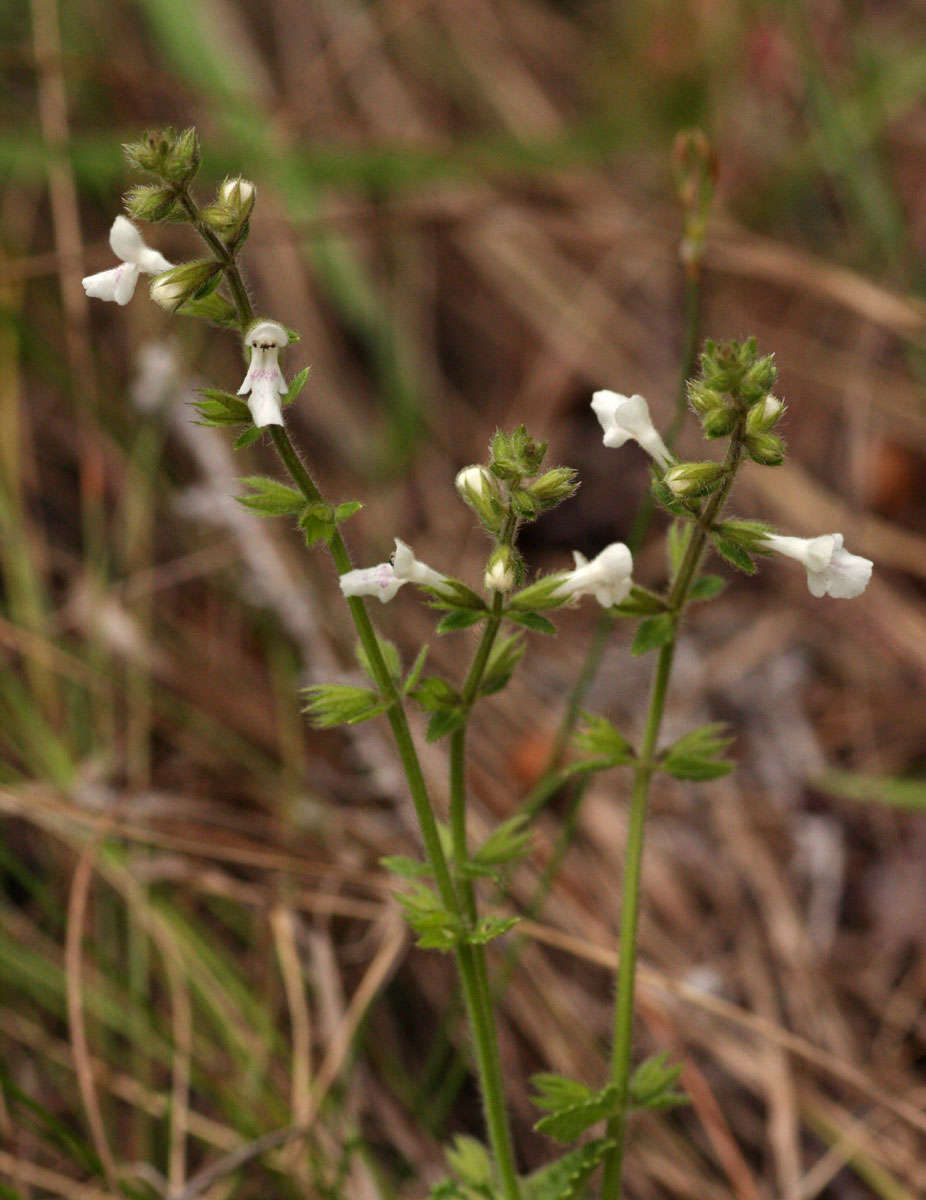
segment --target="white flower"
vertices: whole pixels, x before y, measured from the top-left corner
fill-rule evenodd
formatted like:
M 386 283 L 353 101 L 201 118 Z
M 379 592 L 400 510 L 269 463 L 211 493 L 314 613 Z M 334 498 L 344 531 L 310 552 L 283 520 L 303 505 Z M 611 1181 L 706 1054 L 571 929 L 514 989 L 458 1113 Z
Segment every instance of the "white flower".
M 391 600 L 408 580 L 398 578 L 391 563 L 385 562 L 372 567 L 352 570 L 341 575 L 339 581 L 341 589 L 345 597 L 364 596 L 375 596 L 383 603 Z
M 219 197 L 223 203 L 239 202 L 243 206 L 247 206 L 254 195 L 255 191 L 253 181 L 240 177 L 233 177 L 225 180 L 219 188 Z
M 273 424 L 283 425 L 280 396 L 286 393 L 287 385 L 277 361 L 279 350 L 286 347 L 289 341 L 287 331 L 279 323 L 272 321 L 260 321 L 249 330 L 244 343 L 251 348 L 250 366 L 243 382 L 238 391 L 239 395 L 250 394 L 247 402 L 256 426 L 263 427 Z
M 412 582 L 424 587 L 439 588 L 447 581 L 444 575 L 416 559 L 414 553 L 410 547 L 399 538 L 395 538 L 395 550 L 392 563 L 395 576 L 402 582 Z
M 624 543 L 611 543 L 590 562 L 577 551 L 573 553 L 576 568 L 564 576 L 557 588 L 556 595 L 576 599 L 585 595 L 591 595 L 605 608 L 621 603 L 628 595 L 632 586 L 631 576 L 633 564 L 631 552 Z
M 842 533 L 834 533 L 808 539 L 770 534 L 763 540 L 769 548 L 802 563 L 807 571 L 808 589 L 816 598 L 828 594 L 834 598 L 854 598 L 863 593 L 870 579 L 873 567 L 872 561 L 844 550 Z
M 660 467 L 665 468 L 674 459 L 653 424 L 646 400 L 638 394 L 629 397 L 606 390 L 594 392 L 591 405 L 604 431 L 603 441 L 605 446 L 617 448 L 625 444 L 628 439 L 636 440 L 654 459 Z
M 147 247 L 137 228 L 125 217 L 119 214 L 114 221 L 110 231 L 110 244 L 113 251 L 122 261 L 120 266 L 82 278 L 82 284 L 87 296 L 126 305 L 134 294 L 140 273 L 156 275 L 171 269 L 172 264 L 157 251 Z
M 183 299 L 188 289 L 180 282 L 166 274 L 158 276 L 152 283 L 149 290 L 151 299 L 159 305 L 169 311 L 173 311 Z
M 459 493 L 465 498 L 468 490 L 478 497 L 483 496 L 490 485 L 485 469 L 479 465 L 471 465 L 460 470 L 455 477 L 455 486 Z
M 484 588 L 489 591 L 508 592 L 513 588 L 515 583 L 515 574 L 511 563 L 502 558 L 496 558 L 489 566 L 485 573 L 484 580 Z

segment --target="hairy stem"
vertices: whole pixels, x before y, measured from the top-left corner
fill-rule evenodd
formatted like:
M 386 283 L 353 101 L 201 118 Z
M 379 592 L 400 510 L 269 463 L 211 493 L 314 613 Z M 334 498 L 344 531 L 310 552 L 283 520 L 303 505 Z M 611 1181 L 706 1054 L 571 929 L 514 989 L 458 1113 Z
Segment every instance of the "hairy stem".
M 645 824 L 651 778 L 656 764 L 655 753 L 661 728 L 681 616 L 705 549 L 709 530 L 723 508 L 742 458 L 742 420 L 731 438 L 726 458 L 723 483 L 706 504 L 689 540 L 667 599 L 668 608 L 677 618 L 672 640 L 660 648 L 654 673 L 644 734 L 635 764 L 622 892 L 621 921 L 610 1079 L 618 1090 L 617 1114 L 608 1122 L 607 1135 L 615 1144 L 605 1158 L 601 1200 L 619 1200 L 628 1110 L 627 1106 L 632 1042 L 638 917 Z
M 502 1073 L 488 987 L 483 948 L 464 943 L 457 946 L 455 954 L 476 1054 L 479 1078 L 487 1127 L 504 1193 L 505 1200 L 521 1200 L 505 1106 Z M 442 904 L 465 924 L 468 914 L 462 906 L 447 863 L 433 809 L 400 695 L 386 665 L 374 628 L 361 597 L 350 597 L 347 602 L 362 646 L 381 695 L 390 702 L 386 713 L 412 796 L 428 861 Z M 237 310 L 242 333 L 253 320 L 253 310 L 233 251 L 227 248 L 203 222 L 197 205 L 185 187 L 177 194 L 193 224 L 223 266 Z M 309 504 L 325 500 L 282 425 L 268 426 L 276 451 L 290 476 Z M 328 545 L 340 576 L 353 567 L 341 533 L 336 527 Z

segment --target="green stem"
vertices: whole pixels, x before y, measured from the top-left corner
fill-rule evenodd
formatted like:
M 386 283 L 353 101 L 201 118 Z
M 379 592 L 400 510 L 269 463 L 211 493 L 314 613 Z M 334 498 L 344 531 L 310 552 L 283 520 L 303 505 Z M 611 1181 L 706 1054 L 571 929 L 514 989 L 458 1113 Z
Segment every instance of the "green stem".
M 668 607 L 676 619 L 672 640 L 660 649 L 654 674 L 644 734 L 635 764 L 622 892 L 620 939 L 611 1064 L 611 1081 L 617 1086 L 618 1100 L 616 1115 L 608 1121 L 607 1136 L 615 1143 L 604 1160 L 601 1200 L 619 1200 L 628 1109 L 627 1105 L 631 1060 L 638 919 L 645 822 L 651 778 L 656 766 L 655 752 L 661 728 L 675 650 L 679 623 L 706 546 L 709 531 L 725 503 L 742 458 L 743 419 L 731 437 L 724 465 L 726 469 L 722 484 L 706 504 L 690 539 L 667 597 Z
M 505 1106 L 500 1059 L 490 1005 L 483 949 L 465 943 L 456 947 L 456 959 L 475 1048 L 486 1122 L 506 1200 L 521 1200 Z M 465 924 L 465 917 L 441 843 L 438 827 L 400 695 L 386 665 L 374 628 L 361 597 L 348 597 L 348 605 L 362 646 L 381 695 L 390 702 L 387 716 L 411 792 L 431 872 L 443 905 Z M 243 332 L 253 319 L 253 311 L 233 252 L 203 223 L 194 200 L 184 187 L 178 195 L 193 224 L 224 266 Z M 309 504 L 325 501 L 282 424 L 268 427 L 277 453 L 290 476 Z M 328 545 L 340 576 L 352 568 L 351 557 L 337 527 Z

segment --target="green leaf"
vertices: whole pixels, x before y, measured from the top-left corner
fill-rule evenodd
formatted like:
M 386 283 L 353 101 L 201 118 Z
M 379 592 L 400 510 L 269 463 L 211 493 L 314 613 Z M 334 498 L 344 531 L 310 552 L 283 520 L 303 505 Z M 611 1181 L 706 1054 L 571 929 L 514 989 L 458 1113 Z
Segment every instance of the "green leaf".
M 410 669 L 402 686 L 402 691 L 405 696 L 412 693 L 420 678 L 429 649 L 429 645 L 427 643 L 423 645 Z
M 443 709 L 434 713 L 430 719 L 426 733 L 426 741 L 430 743 L 439 740 L 461 726 L 465 720 L 465 715 L 461 709 Z
M 418 936 L 417 945 L 423 948 L 451 951 L 459 942 L 463 931 L 458 917 L 444 908 L 436 894 L 428 887 L 420 885 L 412 891 L 396 894 L 397 899 L 402 906 L 409 924 Z
M 681 1064 L 668 1064 L 666 1055 L 662 1053 L 645 1060 L 634 1072 L 629 1082 L 628 1095 L 628 1106 L 633 1108 L 665 1110 L 689 1103 L 688 1097 L 676 1088 L 682 1069 Z
M 697 509 L 696 504 L 677 496 L 661 478 L 654 478 L 651 487 L 652 494 L 656 500 L 666 511 L 675 516 L 690 518 Z
M 290 514 L 301 511 L 305 506 L 305 499 L 301 492 L 272 478 L 264 476 L 249 476 L 241 479 L 241 483 L 250 488 L 252 494 L 236 497 L 239 503 L 261 515 L 269 516 Z
M 200 389 L 200 394 L 204 399 L 194 401 L 194 406 L 202 419 L 202 424 L 215 426 L 228 425 L 237 426 L 251 423 L 251 415 L 247 404 L 238 397 L 216 389 Z
M 568 594 L 559 594 L 561 586 L 569 573 L 559 572 L 552 575 L 541 578 L 510 597 L 508 610 L 523 611 L 529 612 L 534 610 L 560 608 L 569 601 Z
M 233 450 L 239 450 L 248 447 L 259 439 L 263 433 L 263 429 L 253 425 L 250 429 L 245 430 L 236 440 L 233 445 Z
M 661 754 L 659 764 L 660 768 L 674 777 L 683 780 L 702 781 L 718 778 L 731 772 L 734 768 L 734 764 L 719 757 L 733 740 L 727 733 L 727 725 L 721 722 L 705 725 L 685 735 Z
M 299 521 L 307 546 L 311 546 L 320 541 L 329 542 L 335 530 L 334 511 L 330 505 L 320 502 L 305 506 Z
M 610 611 L 622 616 L 643 616 L 665 612 L 667 607 L 665 599 L 657 594 L 634 585 L 626 599 L 618 605 L 612 607 Z
M 723 591 L 727 587 L 727 582 L 723 577 L 715 575 L 704 575 L 695 581 L 689 592 L 688 600 L 701 601 L 712 599 Z
M 337 505 L 334 511 L 334 519 L 335 523 L 340 524 L 348 519 L 363 508 L 362 502 L 356 501 L 348 501 Z
M 311 368 L 307 365 L 292 380 L 286 393 L 282 398 L 281 403 L 283 407 L 293 403 L 297 398 L 301 392 L 305 384 L 310 373 Z
M 485 600 L 461 581 L 448 576 L 443 581 L 440 588 L 432 588 L 421 585 L 423 590 L 433 597 L 431 607 L 453 610 L 462 609 L 471 609 L 483 613 L 488 611 Z
M 311 723 L 318 728 L 327 728 L 342 724 L 354 724 L 370 719 L 389 708 L 390 702 L 382 699 L 376 691 L 349 685 L 315 685 L 304 690 L 303 694 L 309 701 L 303 710 L 309 717 Z
M 479 691 L 482 696 L 496 693 L 505 687 L 524 652 L 525 644 L 523 634 L 517 633 L 507 637 L 496 639 L 488 658 Z
M 515 612 L 508 609 L 505 613 L 506 619 L 533 631 L 551 635 L 556 634 L 556 627 L 551 621 L 535 612 Z
M 556 1073 L 540 1073 L 532 1076 L 530 1081 L 537 1093 L 531 1098 L 534 1105 L 546 1111 L 556 1112 L 589 1102 L 597 1093 L 585 1084 Z
M 469 609 L 457 609 L 447 613 L 437 625 L 436 631 L 439 635 L 469 627 L 481 621 L 485 615 L 484 611 Z
M 474 945 L 484 945 L 501 936 L 518 923 L 519 917 L 508 917 L 508 918 L 488 916 L 480 920 L 475 928 L 465 934 L 465 942 Z
M 679 520 L 674 520 L 669 527 L 667 538 L 667 552 L 672 579 L 678 574 L 691 534 L 691 525 L 687 522 Z
M 756 566 L 749 554 L 740 545 L 716 534 L 713 540 L 717 552 L 727 561 L 740 570 L 751 575 L 756 574 L 757 570 Z
M 926 779 L 904 779 L 887 776 L 870 776 L 848 772 L 832 771 L 814 781 L 813 786 L 835 798 L 874 803 L 914 812 L 926 812 Z
M 631 653 L 637 657 L 670 643 L 675 635 L 676 621 L 674 614 L 670 613 L 665 613 L 644 619 L 639 625 L 631 646 Z
M 585 1186 L 592 1174 L 615 1143 L 606 1139 L 597 1139 L 588 1142 L 566 1154 L 556 1161 L 545 1166 L 522 1181 L 523 1200 L 583 1200 Z
M 519 813 L 501 823 L 489 836 L 473 856 L 473 860 L 482 865 L 495 867 L 505 865 L 523 857 L 530 852 L 531 831 L 527 828 L 528 820 L 527 814 Z
M 385 870 L 404 878 L 417 878 L 428 877 L 432 874 L 430 866 L 425 862 L 405 856 L 386 856 L 379 859 L 380 864 Z
M 588 769 L 604 769 L 629 763 L 633 761 L 635 753 L 629 741 L 613 724 L 603 717 L 597 717 L 589 713 L 583 713 L 584 728 L 573 739 L 573 745 L 577 751 L 585 760 L 583 764 Z
M 487 1150 L 481 1142 L 467 1135 L 457 1134 L 454 1139 L 453 1146 L 446 1149 L 445 1153 L 449 1168 L 463 1183 L 473 1187 L 489 1189 L 486 1195 L 491 1195 L 491 1187 L 493 1175 L 491 1160 Z
M 456 690 L 443 679 L 437 676 L 432 676 L 427 678 L 411 690 L 410 694 L 421 706 L 426 712 L 435 712 L 439 710 L 454 708 L 459 704 L 460 697 Z
M 584 1096 L 576 1095 L 575 1099 L 561 1104 L 534 1125 L 536 1130 L 563 1142 L 574 1141 L 591 1126 L 613 1115 L 619 1106 L 619 1094 L 616 1085 L 609 1084 L 597 1092 L 587 1090 Z M 542 1098 L 546 1107 L 550 1107 L 557 1094 L 549 1092 L 549 1077 L 540 1077 L 547 1081 L 547 1089 Z
M 397 683 L 401 677 L 401 663 L 398 649 L 393 642 L 376 633 L 375 638 L 390 678 Z M 358 641 L 355 647 L 355 655 L 359 665 L 375 685 L 377 680 L 363 644 Z

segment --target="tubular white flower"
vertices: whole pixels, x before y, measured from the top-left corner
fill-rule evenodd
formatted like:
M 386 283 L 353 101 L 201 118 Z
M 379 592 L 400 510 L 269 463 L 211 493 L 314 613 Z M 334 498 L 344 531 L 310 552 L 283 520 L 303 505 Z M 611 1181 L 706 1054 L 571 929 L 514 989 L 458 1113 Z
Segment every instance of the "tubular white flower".
M 226 179 L 219 188 L 219 198 L 226 203 L 237 201 L 246 207 L 255 195 L 255 188 L 252 181 L 239 176 Z
M 278 352 L 288 345 L 289 339 L 284 327 L 273 321 L 260 321 L 248 331 L 245 342 L 251 350 L 250 367 L 238 391 L 239 396 L 250 393 L 247 402 L 256 426 L 261 427 L 274 424 L 283 425 L 280 396 L 286 393 L 287 386 L 278 363 Z
M 510 564 L 501 559 L 495 559 L 484 574 L 484 586 L 487 591 L 508 592 L 515 586 L 515 572 Z
M 872 561 L 844 550 L 842 533 L 833 533 L 809 539 L 770 534 L 764 539 L 766 547 L 802 563 L 806 567 L 809 592 L 817 598 L 828 594 L 834 598 L 854 598 L 863 593 L 871 577 L 873 566 Z
M 624 543 L 612 543 L 606 547 L 590 562 L 579 552 L 573 552 L 575 569 L 565 575 L 557 588 L 556 594 L 562 598 L 577 599 L 582 596 L 591 595 L 605 608 L 621 603 L 631 591 L 633 562 L 630 550 Z
M 87 296 L 126 305 L 133 296 L 141 273 L 156 275 L 171 269 L 172 264 L 157 251 L 147 246 L 136 227 L 124 216 L 120 215 L 115 218 L 110 231 L 110 244 L 113 251 L 122 261 L 120 266 L 82 278 L 82 284 Z
M 432 588 L 439 588 L 447 582 L 444 575 L 416 559 L 413 550 L 399 538 L 395 538 L 395 550 L 392 561 L 395 576 L 402 582 L 412 582 L 421 586 Z
M 374 596 L 384 603 L 390 601 L 408 580 L 400 578 L 396 575 L 392 563 L 384 562 L 368 568 L 355 569 L 340 575 L 339 582 L 344 597 L 365 596 Z
M 479 465 L 471 465 L 460 470 L 455 477 L 455 486 L 459 493 L 465 498 L 468 490 L 478 497 L 485 495 L 490 485 L 485 468 Z
M 604 432 L 603 441 L 605 446 L 618 448 L 630 439 L 635 440 L 664 469 L 673 461 L 673 457 L 653 424 L 646 400 L 638 394 L 628 397 L 605 389 L 594 393 L 591 404 Z

